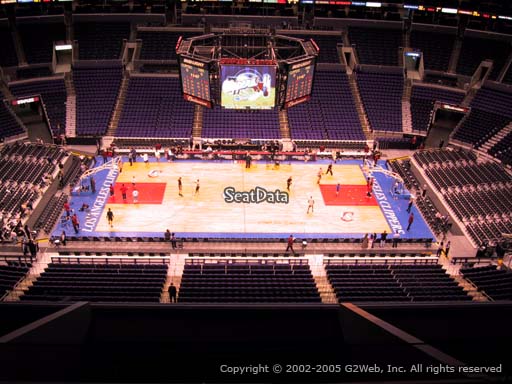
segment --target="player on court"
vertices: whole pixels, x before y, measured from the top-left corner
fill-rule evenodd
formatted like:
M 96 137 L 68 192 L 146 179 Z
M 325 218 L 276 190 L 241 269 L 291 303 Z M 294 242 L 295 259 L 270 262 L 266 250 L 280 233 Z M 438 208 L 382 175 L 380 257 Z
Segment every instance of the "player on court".
M 110 208 L 109 207 L 106 215 L 107 216 L 108 224 L 111 226 L 109 227 L 113 227 L 113 223 L 114 215 Z
M 199 194 L 200 184 L 199 180 L 198 178 L 196 182 L 195 195 L 198 195 Z
M 329 175 L 333 176 L 332 165 L 332 164 L 331 162 L 328 166 L 328 167 L 325 174 L 328 175 L 326 174 L 331 174 Z
M 309 214 L 310 208 L 312 213 L 314 212 L 314 200 L 311 195 L 310 198 L 308 200 L 308 205 L 307 214 Z
M 182 179 L 180 176 L 178 179 L 178 186 L 179 196 L 182 197 L 183 197 L 182 189 L 183 189 L 182 183 Z
M 127 197 L 127 188 L 123 183 L 120 189 L 122 194 L 122 197 L 123 201 L 126 201 Z
M 290 176 L 287 180 L 287 190 L 290 191 L 290 189 L 292 182 L 292 176 Z
M 336 197 L 338 197 L 341 187 L 340 183 L 338 182 L 336 186 Z
M 320 168 L 317 174 L 317 184 L 321 184 L 320 183 L 322 176 L 323 173 L 322 168 Z

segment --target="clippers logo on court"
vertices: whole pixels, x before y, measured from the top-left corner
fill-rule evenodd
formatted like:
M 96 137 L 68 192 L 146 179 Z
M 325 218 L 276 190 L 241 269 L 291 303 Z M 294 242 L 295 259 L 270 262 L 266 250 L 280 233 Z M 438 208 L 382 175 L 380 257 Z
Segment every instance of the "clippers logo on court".
M 348 211 L 344 211 L 341 216 L 341 220 L 346 222 L 350 222 L 354 220 L 354 212 Z
M 268 191 L 264 188 L 260 187 L 257 187 L 248 191 L 238 191 L 233 187 L 226 187 L 223 193 L 223 197 L 226 203 L 242 203 L 247 204 L 254 203 L 259 204 L 264 202 L 274 204 L 289 204 L 289 195 L 287 192 L 281 191 L 278 188 L 274 191 Z

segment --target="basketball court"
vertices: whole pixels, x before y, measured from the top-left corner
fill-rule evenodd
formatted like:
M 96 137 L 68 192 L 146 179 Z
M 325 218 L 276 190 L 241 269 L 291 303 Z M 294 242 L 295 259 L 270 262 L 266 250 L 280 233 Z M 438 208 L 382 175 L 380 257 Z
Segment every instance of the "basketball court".
M 318 161 L 314 163 L 297 162 L 283 163 L 278 166 L 265 162 L 253 162 L 250 169 L 245 169 L 245 162 L 223 161 L 197 161 L 155 162 L 137 162 L 131 166 L 125 161 L 121 174 L 114 169 L 103 170 L 94 175 L 97 186 L 95 195 L 88 191 L 72 196 L 71 205 L 76 212 L 84 203 L 89 204 L 90 209 L 78 213 L 81 225 L 80 235 L 115 236 L 162 236 L 166 228 L 180 236 L 213 237 L 284 237 L 292 234 L 297 237 L 360 237 L 366 233 L 394 232 L 398 220 L 402 226 L 402 237 L 427 237 L 431 235 L 420 214 L 416 211 L 416 220 L 410 232 L 406 232 L 408 213 L 403 212 L 407 206 L 407 199 L 394 200 L 387 192 L 392 179 L 384 175 L 377 175 L 372 197 L 367 196 L 366 177 L 362 169 L 362 161 L 346 160 L 333 165 L 333 176 L 325 174 L 329 162 Z M 259 200 L 244 203 L 229 202 L 225 190 L 229 188 L 249 200 L 249 191 L 259 189 Z M 287 202 L 269 202 L 264 193 L 276 194 L 276 189 L 281 196 L 288 192 Z M 108 225 L 106 215 L 108 207 L 114 212 L 113 228 Z M 307 213 L 309 198 L 314 199 L 314 212 Z M 179 176 L 183 184 L 183 196 L 179 196 L 178 185 Z M 109 196 L 108 189 L 114 179 L 114 196 Z M 127 191 L 127 199 L 122 198 L 121 189 L 124 183 Z M 138 198 L 136 203 L 132 197 L 133 188 L 138 190 Z M 287 192 L 287 179 L 292 176 L 291 191 Z M 395 218 L 389 215 L 389 206 L 396 214 Z M 322 171 L 321 181 L 317 184 L 320 167 Z M 200 187 L 199 192 L 195 193 L 198 178 Z M 339 182 L 340 187 L 337 195 L 336 186 Z M 90 184 L 87 178 L 82 184 Z M 60 233 L 61 228 L 57 228 L 56 234 Z

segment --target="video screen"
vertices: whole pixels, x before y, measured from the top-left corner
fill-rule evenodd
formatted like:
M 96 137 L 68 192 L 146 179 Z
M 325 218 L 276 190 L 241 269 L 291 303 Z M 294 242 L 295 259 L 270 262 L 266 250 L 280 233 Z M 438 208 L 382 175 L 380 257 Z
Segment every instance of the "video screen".
M 210 93 L 209 74 L 207 64 L 184 58 L 181 63 L 181 77 L 183 93 L 205 101 L 210 101 Z M 195 101 L 192 98 L 191 101 Z
M 275 107 L 276 93 L 276 66 L 251 66 L 229 65 L 221 65 L 221 106 L 228 109 L 271 109 Z
M 314 60 L 308 60 L 308 61 L 292 65 L 289 69 L 285 102 L 289 102 L 311 94 L 315 67 L 314 64 Z

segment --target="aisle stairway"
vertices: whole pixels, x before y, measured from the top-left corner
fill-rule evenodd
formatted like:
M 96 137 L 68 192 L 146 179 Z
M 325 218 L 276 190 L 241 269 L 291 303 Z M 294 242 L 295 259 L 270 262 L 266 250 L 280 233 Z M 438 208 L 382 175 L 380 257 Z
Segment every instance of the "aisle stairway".
M 76 94 L 73 80 L 72 76 L 70 72 L 65 74 L 65 83 L 67 95 L 66 102 L 66 137 L 76 137 Z
M 125 72 L 119 90 L 118 95 L 115 106 L 109 125 L 106 136 L 114 136 L 118 126 L 122 111 L 123 111 L 124 103 L 126 98 L 129 81 L 129 77 L 128 72 Z
M 349 84 L 355 103 L 361 126 L 365 135 L 367 140 L 373 139 L 373 135 L 371 129 L 368 118 L 364 109 L 363 103 L 361 98 L 354 73 L 349 75 L 348 76 Z
M 171 253 L 170 258 L 170 263 L 167 271 L 167 275 L 166 279 L 161 296 L 160 303 L 170 303 L 170 298 L 168 292 L 169 287 L 172 282 L 176 288 L 179 296 L 179 291 L 183 272 L 185 263 L 186 254 L 181 254 Z
M 499 142 L 509 134 L 512 132 L 512 122 L 506 126 L 488 139 L 480 148 L 486 152 L 487 152 Z

